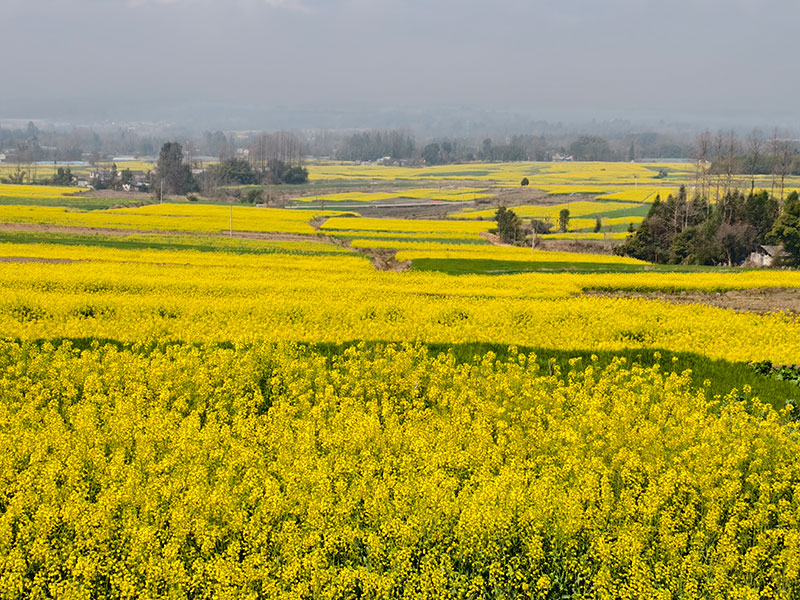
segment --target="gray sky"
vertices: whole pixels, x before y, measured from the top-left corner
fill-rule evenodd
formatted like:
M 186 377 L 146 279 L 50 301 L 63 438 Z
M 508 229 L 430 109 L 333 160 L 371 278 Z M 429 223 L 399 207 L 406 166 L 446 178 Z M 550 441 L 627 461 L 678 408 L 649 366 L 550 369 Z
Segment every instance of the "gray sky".
M 663 114 L 751 115 L 766 121 L 797 117 L 800 82 L 797 45 L 800 4 L 797 0 L 461 0 L 62 0 L 3 0 L 0 40 L 4 56 L 0 101 L 0 116 L 21 116 L 21 110 L 45 112 L 60 104 L 75 107 L 100 103 L 118 104 L 207 102 L 273 106 L 389 105 L 402 106 L 457 104 L 504 109 L 618 112 L 647 111 Z

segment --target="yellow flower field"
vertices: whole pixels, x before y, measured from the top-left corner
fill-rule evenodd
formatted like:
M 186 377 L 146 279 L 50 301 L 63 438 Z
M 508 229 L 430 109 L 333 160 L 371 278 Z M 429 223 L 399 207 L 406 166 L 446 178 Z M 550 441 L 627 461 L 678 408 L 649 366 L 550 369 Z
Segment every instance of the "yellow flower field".
M 348 192 L 296 197 L 295 200 L 303 202 L 317 201 L 322 202 L 371 202 L 395 199 L 423 199 L 443 201 L 462 202 L 483 198 L 491 197 L 493 194 L 487 194 L 485 188 L 460 187 L 451 189 L 432 188 L 410 189 L 399 189 L 395 191 L 379 192 Z
M 85 212 L 56 207 L 24 206 L 0 206 L 0 222 L 28 224 L 39 224 L 76 227 L 127 229 L 145 231 L 169 231 L 199 233 L 218 233 L 228 231 L 232 224 L 234 231 L 315 234 L 316 230 L 309 223 L 315 218 L 348 214 L 337 211 L 311 211 L 234 206 L 179 204 L 153 204 L 141 207 L 111 209 Z
M 755 291 L 745 296 L 797 298 L 800 270 L 744 270 L 655 265 L 616 255 L 548 251 L 488 244 L 494 211 L 461 212 L 453 219 L 361 218 L 357 213 L 185 203 L 86 211 L 40 206 L 0 206 L 0 436 L 0 600 L 186 599 L 552 599 L 655 600 L 727 598 L 793 600 L 800 598 L 800 388 L 771 365 L 800 365 L 800 318 L 771 304 L 723 309 L 701 292 Z M 524 218 L 557 218 L 562 207 L 571 209 L 570 228 L 592 229 L 597 214 L 606 228 L 635 223 L 651 199 L 627 194 L 659 165 L 522 163 L 419 168 L 411 193 L 430 194 L 429 176 L 464 180 L 473 192 L 518 184 L 523 172 L 550 186 L 614 186 L 612 200 L 517 207 Z M 404 177 L 415 170 L 325 163 L 314 178 Z M 568 230 L 545 239 L 614 239 L 628 234 Z M 670 186 L 695 167 L 666 165 Z
M 167 339 L 190 341 L 333 341 L 350 339 L 405 340 L 453 343 L 482 341 L 559 348 L 612 349 L 655 345 L 678 351 L 701 351 L 711 357 L 738 360 L 768 359 L 791 364 L 800 354 L 800 325 L 786 316 L 742 314 L 704 306 L 678 306 L 649 300 L 581 298 L 582 289 L 660 290 L 693 289 L 715 290 L 800 285 L 797 272 L 576 274 L 530 274 L 507 276 L 447 276 L 437 273 L 379 272 L 362 256 L 218 255 L 201 252 L 132 251 L 3 243 L 1 253 L 11 257 L 66 258 L 77 262 L 61 264 L 6 262 L 0 270 L 0 329 L 11 338 L 94 337 L 129 341 Z M 531 258 L 528 250 L 511 248 L 501 253 L 502 259 Z M 401 251 L 399 258 L 414 256 L 436 256 L 436 251 Z M 457 246 L 442 256 L 464 256 L 472 246 Z M 568 261 L 571 256 L 554 253 L 543 258 Z
M 640 216 L 628 216 L 626 217 L 620 217 L 604 218 L 600 217 L 602 227 L 611 227 L 621 225 L 627 225 L 631 224 L 638 226 L 644 218 Z M 569 218 L 568 231 L 586 230 L 594 228 L 596 224 L 596 218 Z
M 695 177 L 695 165 L 691 163 L 647 163 L 597 162 L 569 162 L 547 163 L 529 162 L 507 163 L 474 163 L 420 167 L 403 167 L 319 161 L 308 164 L 310 179 L 315 180 L 354 180 L 385 181 L 389 180 L 430 181 L 440 180 L 493 182 L 502 187 L 518 187 L 523 177 L 528 177 L 531 187 L 569 185 L 598 186 L 643 184 L 654 180 L 659 170 L 667 168 L 670 172 L 668 185 L 686 183 Z
M 694 596 L 793 599 L 800 584 L 796 483 L 800 476 L 798 435 L 780 421 L 783 416 L 742 388 L 723 397 L 693 386 L 690 374 L 618 359 L 604 365 L 595 356 L 560 368 L 513 349 L 502 360 L 491 353 L 467 362 L 417 346 L 353 347 L 334 357 L 296 346 L 122 348 L 97 342 L 88 347 L 0 342 L 0 475 L 4 502 L 0 521 L 0 586 L 5 597 L 100 597 L 107 593 L 148 600 L 193 595 L 226 598 L 392 598 L 400 589 L 405 598 L 488 597 L 500 589 L 507 598 L 546 598 L 553 592 L 578 588 L 597 598 L 667 598 L 689 588 Z
M 486 238 L 479 233 L 470 233 L 462 231 L 448 232 L 439 231 L 417 232 L 382 231 L 352 229 L 354 230 L 325 230 L 326 234 L 338 239 L 347 240 L 378 240 L 405 241 L 409 242 L 420 241 L 436 241 L 442 243 L 475 243 L 486 244 Z
M 599 196 L 598 200 L 614 200 L 643 203 L 655 201 L 656 197 L 660 197 L 661 201 L 666 201 L 670 195 L 677 197 L 679 192 L 679 188 L 666 186 L 661 187 L 645 186 L 639 186 L 632 189 L 628 189 L 623 191 L 610 193 Z M 694 196 L 694 191 L 692 187 L 687 187 L 687 195 L 690 199 Z
M 412 260 L 416 258 L 472 258 L 496 260 L 516 260 L 528 262 L 598 263 L 626 265 L 644 265 L 649 264 L 642 261 L 628 257 L 585 253 L 578 254 L 567 252 L 561 252 L 534 250 L 519 247 L 470 244 L 446 244 L 402 242 L 386 242 L 385 247 L 403 248 L 397 255 L 398 260 Z M 378 247 L 370 241 L 360 243 L 356 240 L 352 243 L 352 247 Z
M 570 210 L 570 218 L 599 214 L 633 208 L 635 204 L 623 202 L 596 202 L 581 200 L 582 201 L 568 202 L 548 206 L 524 205 L 511 207 L 515 213 L 522 218 L 549 219 L 554 222 L 558 222 L 559 214 L 562 209 Z M 496 208 L 480 210 L 463 210 L 449 216 L 454 219 L 479 219 L 490 220 L 494 218 Z
M 59 198 L 74 195 L 84 190 L 84 188 L 72 187 L 33 185 L 0 184 L 0 197 L 33 199 L 42 198 Z
M 487 231 L 495 226 L 493 222 L 429 220 L 415 219 L 416 220 L 341 217 L 331 217 L 321 227 L 321 231 L 333 231 L 337 230 L 354 231 L 399 232 L 461 234 L 472 235 Z
M 543 234 L 539 237 L 546 240 L 550 239 L 555 240 L 625 240 L 630 234 L 626 232 L 593 232 L 589 231 L 579 232 L 572 232 L 568 231 L 559 233 Z

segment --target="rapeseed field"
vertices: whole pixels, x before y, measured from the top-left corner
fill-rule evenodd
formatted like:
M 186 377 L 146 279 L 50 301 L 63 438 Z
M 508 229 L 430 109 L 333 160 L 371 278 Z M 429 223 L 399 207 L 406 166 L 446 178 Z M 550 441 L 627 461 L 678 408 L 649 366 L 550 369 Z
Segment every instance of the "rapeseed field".
M 367 218 L 341 211 L 278 209 L 186 203 L 86 211 L 40 206 L 0 206 L 0 583 L 0 598 L 291 598 L 790 598 L 800 597 L 798 386 L 756 373 L 749 363 L 800 364 L 800 323 L 791 311 L 737 311 L 704 303 L 672 303 L 673 295 L 800 289 L 800 272 L 791 270 L 732 270 L 662 271 L 645 262 L 606 254 L 544 251 L 488 243 L 492 217 L 444 219 Z M 607 209 L 606 223 L 625 226 L 638 199 L 568 203 L 579 228 L 593 224 L 601 205 Z M 489 264 L 481 273 L 452 275 L 436 266 Z M 525 218 L 552 216 L 561 207 L 530 207 Z M 600 178 L 603 167 L 588 165 L 572 172 Z M 494 166 L 510 182 L 521 165 Z M 534 271 L 496 275 L 491 264 Z M 621 178 L 642 174 L 638 165 L 622 165 Z M 572 231 L 560 235 L 611 235 Z

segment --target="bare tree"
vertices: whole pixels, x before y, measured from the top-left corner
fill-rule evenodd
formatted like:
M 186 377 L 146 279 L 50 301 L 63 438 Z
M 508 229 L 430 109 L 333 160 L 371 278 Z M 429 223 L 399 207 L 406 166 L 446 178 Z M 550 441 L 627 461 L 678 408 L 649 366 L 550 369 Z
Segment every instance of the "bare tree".
M 758 129 L 754 129 L 748 136 L 746 140 L 746 150 L 747 152 L 746 167 L 751 176 L 751 196 L 754 192 L 756 173 L 759 168 L 762 156 L 763 148 L 763 138 L 762 134 Z
M 737 151 L 739 144 L 738 139 L 734 131 L 731 129 L 725 137 L 725 155 L 723 163 L 723 168 L 725 176 L 724 189 L 724 195 L 729 194 L 733 186 L 733 176 L 735 169 L 735 163 Z
M 778 171 L 777 158 L 779 151 L 779 144 L 778 129 L 774 128 L 770 143 L 770 162 L 772 166 L 771 192 L 771 196 L 775 198 L 775 190 L 778 177 Z
M 711 146 L 711 135 L 709 131 L 704 131 L 696 137 L 696 178 L 696 186 L 699 186 L 701 197 L 706 197 L 706 185 L 709 157 Z
M 776 129 L 771 142 L 773 166 L 773 196 L 774 190 L 777 184 L 779 191 L 779 201 L 782 210 L 783 205 L 785 188 L 785 180 L 791 169 L 792 164 L 796 148 L 794 140 L 779 137 Z
M 246 140 L 247 158 L 262 179 L 269 180 L 270 175 L 287 167 L 302 167 L 305 147 L 302 141 L 294 133 L 283 131 L 271 133 L 261 133 Z
M 715 181 L 716 188 L 715 197 L 715 201 L 719 203 L 720 197 L 720 190 L 722 186 L 722 179 L 724 170 L 721 166 L 721 163 L 724 162 L 726 154 L 726 137 L 722 131 L 718 131 L 714 137 L 713 142 L 713 155 L 712 164 L 716 163 L 717 167 L 715 169 L 716 173 Z
M 197 149 L 194 142 L 191 140 L 186 140 L 183 145 L 186 163 L 191 167 L 189 168 L 194 168 L 194 162 L 197 155 Z

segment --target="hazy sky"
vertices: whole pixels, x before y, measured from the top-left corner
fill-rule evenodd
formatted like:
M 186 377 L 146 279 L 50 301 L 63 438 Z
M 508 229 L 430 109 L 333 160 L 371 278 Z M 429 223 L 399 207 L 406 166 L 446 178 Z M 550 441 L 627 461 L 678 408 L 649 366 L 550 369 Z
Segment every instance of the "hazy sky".
M 756 116 L 765 120 L 797 116 L 800 81 L 797 44 L 800 2 L 794 0 L 472 0 L 44 0 L 3 0 L 0 34 L 4 56 L 0 93 L 0 116 L 21 116 L 21 111 L 48 111 L 56 102 L 76 106 L 95 100 L 162 103 L 211 102 L 277 106 L 382 105 L 416 106 L 454 104 L 503 109 L 546 110 L 651 111 L 671 115 L 691 113 Z

